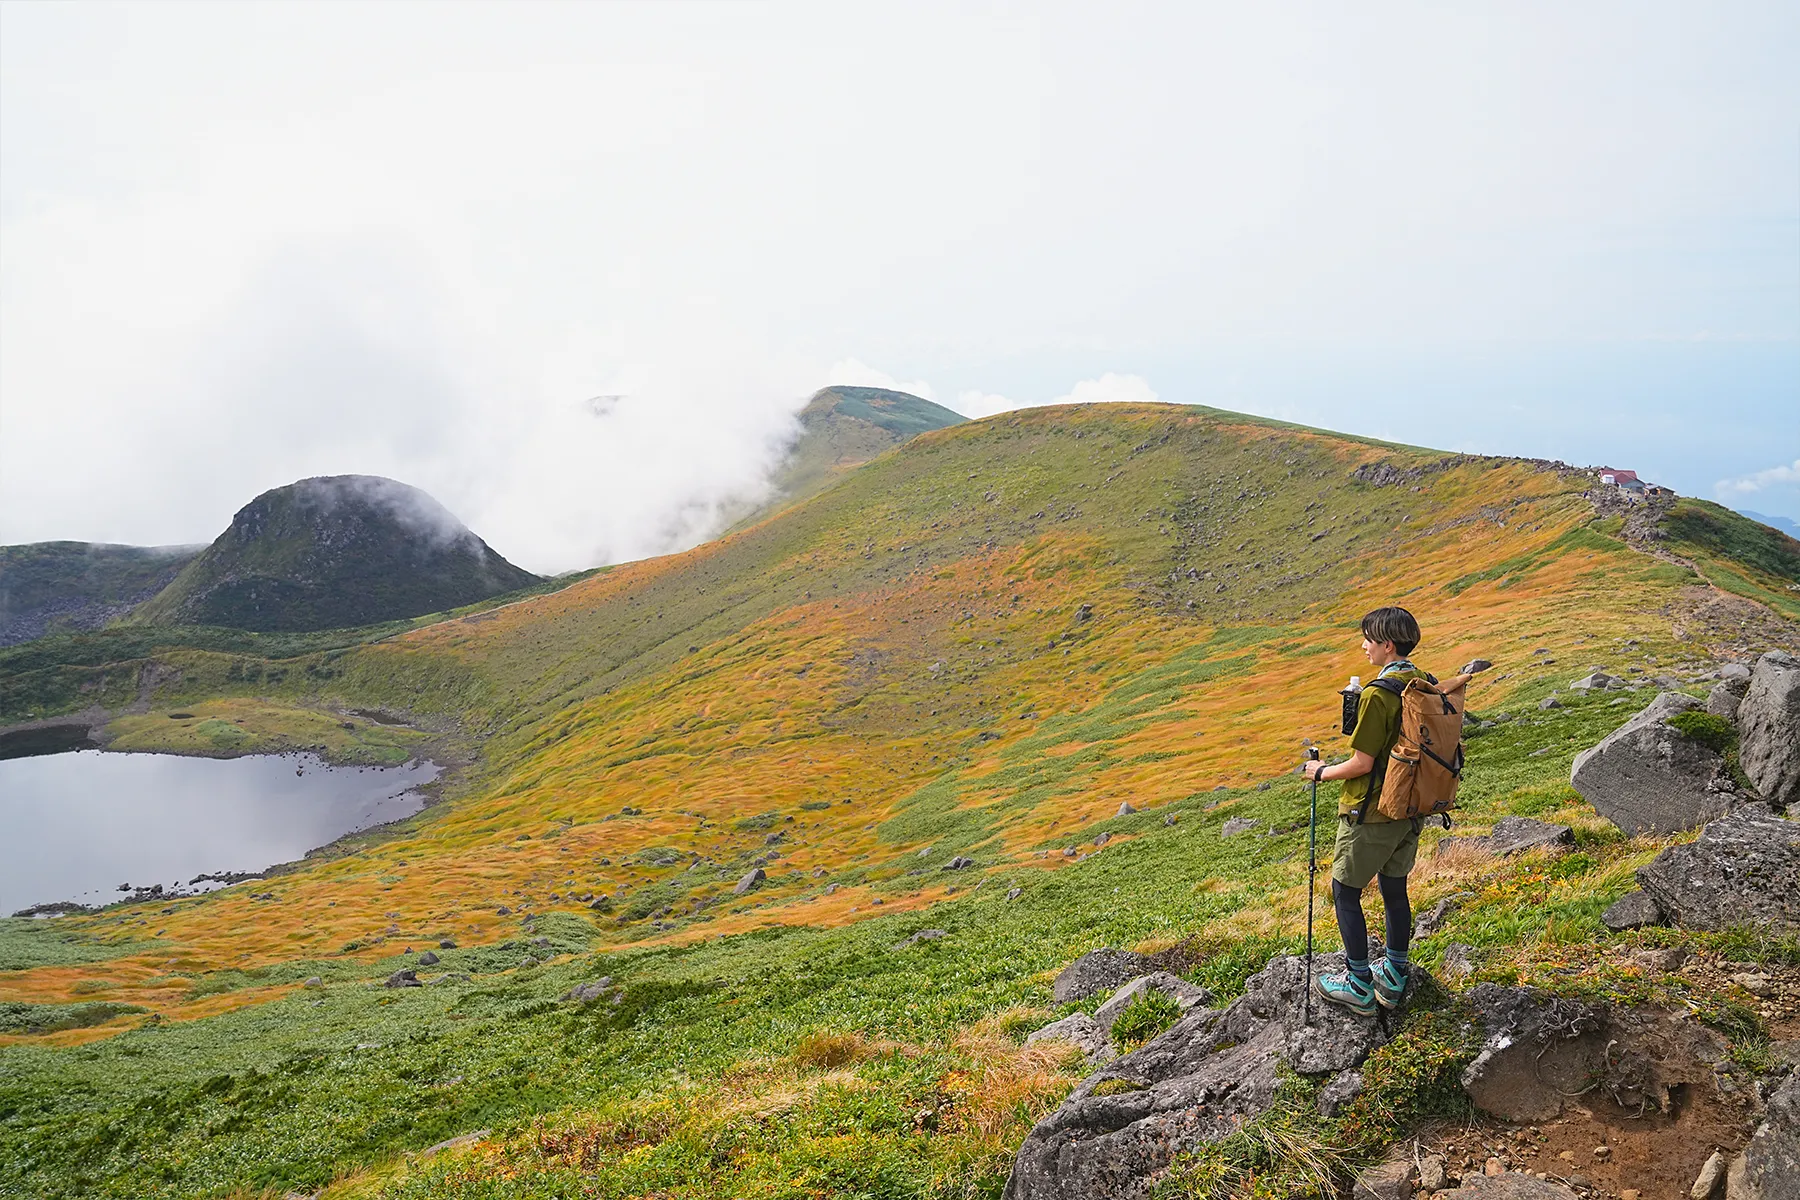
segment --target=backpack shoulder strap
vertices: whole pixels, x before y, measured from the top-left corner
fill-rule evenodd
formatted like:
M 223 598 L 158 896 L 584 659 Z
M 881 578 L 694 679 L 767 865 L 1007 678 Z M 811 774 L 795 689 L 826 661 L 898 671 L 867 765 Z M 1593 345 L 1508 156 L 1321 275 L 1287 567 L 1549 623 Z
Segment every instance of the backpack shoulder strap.
M 1390 693 L 1398 697 L 1404 693 L 1406 686 L 1406 682 L 1391 678 L 1377 678 L 1370 680 L 1366 686 L 1377 688 Z

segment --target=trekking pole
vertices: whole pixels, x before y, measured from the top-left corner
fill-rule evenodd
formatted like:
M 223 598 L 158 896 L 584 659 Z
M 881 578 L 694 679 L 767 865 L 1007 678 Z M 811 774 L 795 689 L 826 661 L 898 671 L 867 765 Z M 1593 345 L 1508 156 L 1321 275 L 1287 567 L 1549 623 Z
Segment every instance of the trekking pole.
M 1310 999 L 1314 928 L 1314 904 L 1316 869 L 1316 823 L 1318 784 L 1317 772 L 1314 772 L 1310 784 L 1308 890 L 1305 966 L 1302 983 L 1303 1001 L 1303 1025 L 1310 1025 Z M 1321 758 L 1317 746 L 1308 749 L 1308 760 L 1315 762 Z

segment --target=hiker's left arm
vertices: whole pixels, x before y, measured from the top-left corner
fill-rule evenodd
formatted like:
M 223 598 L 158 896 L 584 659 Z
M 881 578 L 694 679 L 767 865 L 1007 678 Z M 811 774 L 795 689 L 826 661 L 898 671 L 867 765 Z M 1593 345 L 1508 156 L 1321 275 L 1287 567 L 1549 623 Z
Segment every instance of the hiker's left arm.
M 1311 761 L 1303 764 L 1303 777 L 1309 779 L 1316 777 L 1319 781 L 1345 780 L 1365 776 L 1371 772 L 1374 764 L 1373 756 L 1364 751 L 1358 750 L 1346 761 L 1329 765 Z

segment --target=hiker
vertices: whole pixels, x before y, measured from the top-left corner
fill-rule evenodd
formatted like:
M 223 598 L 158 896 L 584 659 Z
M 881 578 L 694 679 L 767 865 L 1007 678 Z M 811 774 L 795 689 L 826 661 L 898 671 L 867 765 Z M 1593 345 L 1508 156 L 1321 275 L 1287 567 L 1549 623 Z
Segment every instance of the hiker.
M 1376 807 L 1387 762 L 1401 731 L 1402 697 L 1382 686 L 1363 687 L 1357 700 L 1350 759 L 1328 766 L 1314 759 L 1302 764 L 1303 779 L 1344 780 L 1333 856 L 1332 891 L 1335 913 L 1346 954 L 1346 972 L 1318 978 L 1312 986 L 1318 996 L 1364 1016 L 1399 1005 L 1411 973 L 1408 955 L 1412 922 L 1406 879 L 1414 865 L 1423 817 L 1392 819 Z M 1402 685 L 1414 678 L 1435 684 L 1436 680 L 1420 671 L 1408 658 L 1421 639 L 1419 624 L 1407 609 L 1389 606 L 1370 611 L 1361 621 L 1362 651 L 1378 672 L 1375 679 Z M 1385 909 L 1386 935 L 1383 958 L 1371 966 L 1362 893 L 1372 879 L 1378 882 Z M 1464 674 L 1437 686 L 1437 691 L 1450 696 L 1461 692 L 1470 677 Z

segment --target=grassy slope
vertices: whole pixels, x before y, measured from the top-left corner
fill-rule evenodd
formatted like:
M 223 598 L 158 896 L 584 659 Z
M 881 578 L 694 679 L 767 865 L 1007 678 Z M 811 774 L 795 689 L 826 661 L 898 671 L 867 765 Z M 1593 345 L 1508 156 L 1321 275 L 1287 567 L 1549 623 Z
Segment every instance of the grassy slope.
M 1089 945 L 1192 933 L 1241 949 L 1212 970 L 1238 977 L 1294 932 L 1305 898 L 1292 835 L 1219 842 L 1211 802 L 1290 823 L 1299 792 L 1284 776 L 1308 736 L 1330 745 L 1331 692 L 1355 670 L 1354 617 L 1377 601 L 1399 596 L 1425 620 L 1425 663 L 1444 670 L 1478 653 L 1500 663 L 1476 704 L 1520 709 L 1590 664 L 1656 673 L 1705 649 L 1676 642 L 1668 618 L 1694 580 L 1593 530 L 1581 479 L 1502 460 L 1451 462 L 1397 487 L 1374 488 L 1348 478 L 1366 460 L 1427 468 L 1438 456 L 1193 409 L 1161 407 L 1034 411 L 931 433 L 778 518 L 687 554 L 619 568 L 561 592 L 361 647 L 292 659 L 280 681 L 228 679 L 233 656 L 195 647 L 160 656 L 184 671 L 158 704 L 270 696 L 289 704 L 388 704 L 457 720 L 485 741 L 483 765 L 391 839 L 279 879 L 273 904 L 235 894 L 57 924 L 75 937 L 123 939 L 114 958 L 27 966 L 0 976 L 0 1000 L 143 1003 L 162 1020 L 125 1015 L 101 1026 L 9 1040 L 2 1151 L 43 1191 L 68 1185 L 66 1148 L 87 1145 L 96 1189 L 162 1173 L 169 1195 L 234 1183 L 319 1184 L 335 1170 L 478 1127 L 556 1111 L 587 1132 L 608 1196 L 656 1186 L 698 1196 L 866 1173 L 873 1193 L 958 1195 L 949 1180 L 997 1177 L 1034 1111 L 1070 1082 L 1054 1065 L 1025 1060 L 989 1019 L 1012 1004 L 1046 1004 L 1044 971 Z M 1486 941 L 1528 973 L 1597 939 L 1597 912 L 1653 847 L 1612 838 L 1566 786 L 1568 758 L 1624 715 L 1601 700 L 1504 726 L 1476 742 L 1470 818 L 1553 811 L 1585 828 L 1591 847 L 1552 874 L 1504 866 L 1445 940 Z M 481 971 L 474 986 L 368 993 L 355 982 L 394 969 L 399 948 L 459 940 L 448 966 Z M 569 1015 L 548 1002 L 571 982 L 605 970 L 628 983 L 621 1011 Z M 598 958 L 492 977 L 519 957 L 520 911 L 569 952 L 595 946 Z M 853 1062 L 815 1069 L 792 1059 L 799 1037 L 815 1029 L 855 1030 L 867 1044 Z M 913 1130 L 915 1104 L 954 1091 L 974 1114 L 938 1138 Z M 1105 829 L 1125 836 L 1079 864 L 1059 853 Z M 928 923 L 954 937 L 900 953 L 891 943 Z M 428 1176 L 398 1186 L 431 1194 L 494 1194 Z M 761 858 L 771 882 L 743 899 L 729 885 Z M 565 898 L 592 888 L 615 898 L 611 915 L 591 914 Z M 315 972 L 333 981 L 319 1009 L 292 982 Z M 524 1139 L 505 1161 L 529 1173 L 546 1143 Z M 948 876 L 932 868 L 956 852 L 975 855 L 981 870 Z M 685 1116 L 656 1110 L 647 1093 L 691 1093 Z M 786 1097 L 747 1115 L 743 1092 Z M 1026 890 L 1015 906 L 993 898 L 1014 882 Z M 1153 812 L 1114 819 L 1121 799 Z

